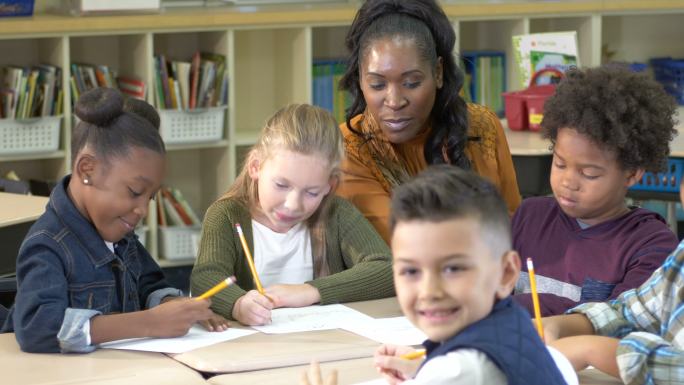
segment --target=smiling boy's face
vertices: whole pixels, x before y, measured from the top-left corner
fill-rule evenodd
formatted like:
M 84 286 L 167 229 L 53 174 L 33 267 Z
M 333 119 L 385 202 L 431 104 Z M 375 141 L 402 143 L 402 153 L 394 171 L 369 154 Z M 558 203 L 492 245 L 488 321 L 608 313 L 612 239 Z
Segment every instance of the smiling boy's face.
M 393 269 L 397 296 L 403 312 L 407 318 L 427 335 L 429 339 L 436 342 L 443 341 L 462 331 L 465 327 L 486 317 L 490 312 L 496 300 L 504 298 L 510 294 L 518 277 L 520 264 L 517 254 L 511 250 L 503 255 L 493 255 L 477 218 L 462 218 L 436 222 L 411 220 L 396 223 L 391 244 L 394 258 Z

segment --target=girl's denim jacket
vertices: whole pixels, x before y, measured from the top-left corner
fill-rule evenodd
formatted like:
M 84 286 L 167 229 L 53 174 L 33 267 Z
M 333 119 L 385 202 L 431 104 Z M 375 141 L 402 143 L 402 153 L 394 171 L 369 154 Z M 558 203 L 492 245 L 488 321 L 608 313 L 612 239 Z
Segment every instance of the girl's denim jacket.
M 28 352 L 89 352 L 97 347 L 90 345 L 86 324 L 95 315 L 137 311 L 155 306 L 166 296 L 178 296 L 182 294 L 179 290 L 169 287 L 160 268 L 140 243 L 132 232 L 115 244 L 116 253 L 111 252 L 92 224 L 81 215 L 67 194 L 66 190 L 71 176 L 66 176 L 53 190 L 45 212 L 30 229 L 20 248 L 17 260 L 17 277 L 18 287 L 15 302 L 1 332 L 14 332 L 21 349 Z

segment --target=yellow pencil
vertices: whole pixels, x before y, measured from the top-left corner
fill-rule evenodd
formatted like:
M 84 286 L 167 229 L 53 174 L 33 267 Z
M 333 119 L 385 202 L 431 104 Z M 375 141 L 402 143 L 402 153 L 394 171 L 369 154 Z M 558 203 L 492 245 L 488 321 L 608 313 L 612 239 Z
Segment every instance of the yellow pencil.
M 541 316 L 539 300 L 536 284 L 534 268 L 533 263 L 531 258 L 526 258 L 527 266 L 530 282 L 535 318 L 535 322 L 537 327 L 538 332 L 542 340 L 544 340 L 544 334 Z
M 408 353 L 407 353 L 401 356 L 402 359 L 411 360 L 421 358 L 425 356 L 426 352 L 425 350 L 418 350 Z
M 222 281 L 198 297 L 196 297 L 196 300 L 200 300 L 209 298 L 216 294 L 230 285 L 235 283 L 237 279 L 233 276 L 231 276 Z
M 255 267 L 251 253 L 240 225 L 239 223 L 236 223 L 235 226 L 241 242 L 250 269 L 258 292 L 265 296 L 264 290 L 262 286 Z

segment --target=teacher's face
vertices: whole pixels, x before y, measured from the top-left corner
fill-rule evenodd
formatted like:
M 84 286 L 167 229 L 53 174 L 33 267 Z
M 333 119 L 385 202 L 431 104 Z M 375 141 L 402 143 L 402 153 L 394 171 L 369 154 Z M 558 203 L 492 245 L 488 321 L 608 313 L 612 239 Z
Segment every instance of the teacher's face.
M 442 69 L 441 58 L 439 58 L 436 68 L 432 68 L 431 63 L 421 57 L 413 39 L 400 38 L 384 38 L 372 42 L 365 52 L 360 64 L 360 87 L 369 111 L 385 134 L 392 143 L 402 143 L 412 140 L 424 127 L 430 116 L 435 100 L 437 89 L 442 87 Z

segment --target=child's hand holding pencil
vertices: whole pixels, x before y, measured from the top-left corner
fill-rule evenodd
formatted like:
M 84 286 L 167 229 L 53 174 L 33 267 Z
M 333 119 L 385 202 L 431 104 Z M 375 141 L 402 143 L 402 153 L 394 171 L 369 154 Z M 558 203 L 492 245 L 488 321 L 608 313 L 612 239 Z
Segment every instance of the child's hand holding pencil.
M 222 316 L 212 312 L 212 315 L 208 318 L 199 322 L 203 327 L 209 331 L 216 331 L 218 332 L 227 330 L 229 327 L 228 321 Z M 232 284 L 236 282 L 235 276 L 231 276 L 220 282 L 210 289 L 198 297 L 193 298 L 197 301 L 207 300 Z
M 237 300 L 234 304 L 232 312 L 232 316 L 242 324 L 251 326 L 268 324 L 271 320 L 271 311 L 275 305 L 274 299 L 267 294 L 264 289 L 259 278 L 250 250 L 240 224 L 236 222 L 235 228 L 242 246 L 245 257 L 251 272 L 256 290 L 251 290 Z
M 237 300 L 233 306 L 232 317 L 244 325 L 252 326 L 269 324 L 271 321 L 271 311 L 274 307 L 274 303 L 267 297 L 261 294 L 256 290 L 251 290 Z
M 424 350 L 417 350 L 410 347 L 390 345 L 381 345 L 376 351 L 374 355 L 374 364 L 379 373 L 391 384 L 397 384 L 412 378 L 422 362 L 422 358 L 424 355 Z

